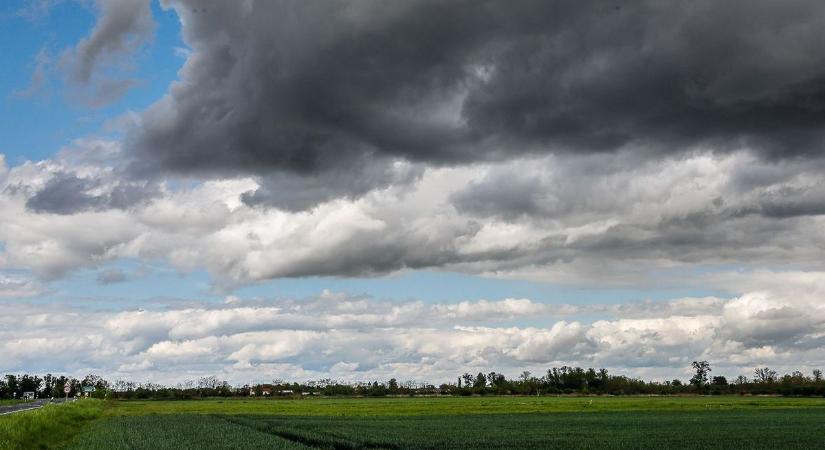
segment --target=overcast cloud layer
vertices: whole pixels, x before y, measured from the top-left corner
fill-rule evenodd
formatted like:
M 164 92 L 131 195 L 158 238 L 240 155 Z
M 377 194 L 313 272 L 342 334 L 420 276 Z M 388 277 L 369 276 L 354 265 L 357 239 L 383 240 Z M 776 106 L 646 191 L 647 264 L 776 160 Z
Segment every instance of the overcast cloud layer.
M 341 2 L 164 0 L 161 5 L 178 13 L 188 51 L 177 81 L 151 107 L 115 121 L 126 126 L 121 137 L 81 136 L 47 160 L 8 164 L 0 154 L 0 297 L 15 306 L 3 322 L 26 324 L 20 334 L 0 336 L 0 369 L 47 368 L 37 348 L 61 343 L 62 367 L 75 372 L 94 369 L 121 376 L 174 380 L 185 374 L 220 374 L 239 382 L 261 371 L 301 378 L 330 375 L 352 380 L 380 376 L 444 381 L 469 368 L 506 370 L 560 363 L 605 366 L 656 376 L 678 372 L 693 359 L 705 358 L 734 372 L 765 364 L 804 368 L 822 364 L 825 317 L 821 300 L 825 267 L 825 155 L 822 148 L 825 101 L 825 4 L 813 1 L 640 2 L 361 1 Z M 183 272 L 206 269 L 217 292 L 280 278 L 318 276 L 365 277 L 423 268 L 591 287 L 717 289 L 728 296 L 609 306 L 551 305 L 528 299 L 430 304 L 324 295 L 308 300 L 234 300 L 224 305 L 169 306 L 155 311 L 43 308 L 25 298 L 47 296 L 50 282 L 82 268 L 96 270 L 99 284 L 125 283 L 133 275 L 105 265 L 126 259 L 164 262 Z M 155 25 L 148 0 L 100 0 L 95 28 L 60 58 L 78 93 L 94 104 L 110 103 L 130 87 L 128 59 L 151 41 Z

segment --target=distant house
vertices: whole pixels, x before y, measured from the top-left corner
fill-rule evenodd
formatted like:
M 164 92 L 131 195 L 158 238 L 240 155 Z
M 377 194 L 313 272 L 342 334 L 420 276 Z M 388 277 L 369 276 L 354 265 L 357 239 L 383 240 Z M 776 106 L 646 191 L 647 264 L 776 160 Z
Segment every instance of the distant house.
M 273 393 L 273 389 L 271 386 L 263 385 L 259 385 L 254 387 L 250 388 L 249 395 L 252 396 L 258 395 L 265 396 L 271 396 Z
M 278 392 L 280 396 L 281 395 L 286 396 L 293 395 L 294 391 L 292 390 L 281 390 Z
M 24 392 L 22 398 L 25 400 L 33 400 L 35 397 L 35 393 L 33 392 Z

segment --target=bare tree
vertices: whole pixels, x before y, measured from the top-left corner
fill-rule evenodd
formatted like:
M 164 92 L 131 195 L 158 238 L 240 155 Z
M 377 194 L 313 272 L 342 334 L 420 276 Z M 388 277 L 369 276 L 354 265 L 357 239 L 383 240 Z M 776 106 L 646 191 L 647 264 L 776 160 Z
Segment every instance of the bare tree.
M 763 383 L 772 383 L 776 381 L 777 375 L 776 371 L 770 369 L 766 367 L 762 368 L 758 368 L 754 370 L 754 378 L 756 382 Z

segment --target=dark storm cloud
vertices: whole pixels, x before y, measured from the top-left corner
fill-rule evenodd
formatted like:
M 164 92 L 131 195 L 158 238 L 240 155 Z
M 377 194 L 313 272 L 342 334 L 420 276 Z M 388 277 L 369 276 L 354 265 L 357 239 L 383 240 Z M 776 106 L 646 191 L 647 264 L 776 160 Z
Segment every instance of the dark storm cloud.
M 270 1 L 168 1 L 183 18 L 185 40 L 195 50 L 168 96 L 144 114 L 143 127 L 131 137 L 136 170 L 211 174 L 287 172 L 322 175 L 351 165 L 352 160 L 403 159 L 435 164 L 448 164 L 507 158 L 530 152 L 610 152 L 631 147 L 654 153 L 673 152 L 704 145 L 720 150 L 748 146 L 775 158 L 820 154 L 825 108 L 825 5 L 818 1 L 562 2 L 526 1 L 371 1 L 337 2 Z

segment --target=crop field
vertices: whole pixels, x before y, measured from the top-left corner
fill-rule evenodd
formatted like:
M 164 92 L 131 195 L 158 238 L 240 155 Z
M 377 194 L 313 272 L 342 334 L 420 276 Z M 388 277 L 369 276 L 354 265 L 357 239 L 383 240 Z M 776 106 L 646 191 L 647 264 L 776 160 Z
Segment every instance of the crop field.
M 53 415 L 72 408 L 82 408 L 72 435 L 52 443 L 37 442 L 32 448 L 102 449 L 224 449 L 236 448 L 263 449 L 340 449 L 383 448 L 387 449 L 542 448 L 825 448 L 825 398 L 720 397 L 469 397 L 465 398 L 416 398 L 271 400 L 249 399 L 170 401 L 132 401 L 110 402 L 87 400 L 71 405 L 50 406 L 39 413 Z M 25 448 L 28 444 L 23 440 L 5 448 Z
M 384 416 L 490 414 L 630 411 L 706 411 L 716 409 L 728 410 L 743 409 L 751 410 L 816 408 L 825 412 L 825 398 L 754 397 L 746 396 L 669 396 L 583 397 L 579 396 L 557 397 L 552 396 L 534 397 L 492 397 L 481 397 L 316 398 L 300 400 L 278 399 L 216 399 L 185 401 L 129 401 L 113 402 L 112 414 L 127 415 L 176 413 L 213 414 L 264 414 L 314 416 Z

